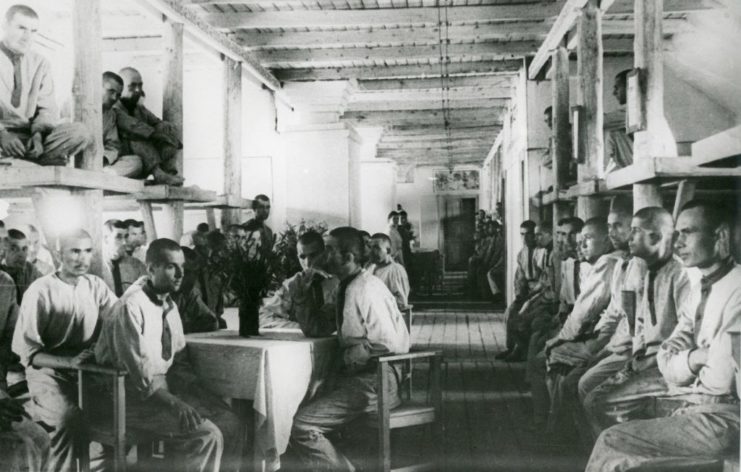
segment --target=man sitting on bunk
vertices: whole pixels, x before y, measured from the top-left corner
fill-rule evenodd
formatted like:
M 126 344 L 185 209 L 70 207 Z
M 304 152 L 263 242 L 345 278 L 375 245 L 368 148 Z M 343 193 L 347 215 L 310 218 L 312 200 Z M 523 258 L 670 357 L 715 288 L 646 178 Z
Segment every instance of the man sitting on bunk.
M 670 335 L 690 304 L 691 287 L 689 273 L 672 251 L 674 232 L 673 220 L 669 212 L 660 207 L 647 207 L 638 211 L 633 218 L 630 243 L 631 253 L 644 261 L 647 268 L 643 283 L 643 295 L 637 306 L 634 324 L 629 323 L 632 333 L 632 356 L 626 362 L 621 370 L 588 393 L 584 400 L 584 408 L 594 433 L 595 437 L 604 429 L 616 423 L 634 419 L 654 417 L 655 413 L 647 404 L 652 404 L 654 398 L 666 393 L 667 386 L 658 369 L 656 355 L 662 342 Z
M 507 350 L 496 355 L 496 359 L 506 359 L 510 361 L 518 361 L 523 359 L 526 351 L 526 345 L 516 345 L 517 336 L 513 333 L 521 307 L 533 294 L 533 290 L 538 282 L 539 274 L 535 259 L 536 246 L 535 229 L 536 225 L 535 221 L 528 220 L 521 223 L 520 230 L 523 246 L 517 256 L 517 265 L 515 274 L 514 287 L 515 298 L 505 311 L 506 327 L 506 344 Z
M 297 245 L 297 251 L 302 270 L 282 283 L 280 288 L 270 297 L 265 299 L 260 309 L 260 328 L 300 328 L 306 336 L 318 336 L 331 334 L 336 328 L 335 321 L 337 292 L 340 281 L 327 272 L 324 262 L 325 243 L 321 235 L 313 230 L 300 235 Z
M 551 410 L 548 427 L 551 432 L 559 431 L 562 435 L 575 434 L 573 418 L 581 409 L 578 399 L 578 381 L 591 364 L 606 356 L 602 350 L 609 340 L 614 323 L 610 324 L 602 331 L 602 320 L 621 310 L 620 302 L 625 274 L 629 264 L 625 261 L 615 264 L 608 283 L 609 291 L 609 302 L 603 312 L 592 311 L 593 318 L 585 320 L 577 335 L 553 349 L 551 359 L 557 359 L 551 365 L 551 370 L 548 376 L 548 385 L 551 397 Z M 629 202 L 615 198 L 612 202 L 607 221 L 609 241 L 614 249 L 613 256 L 627 257 L 628 241 L 630 235 L 631 209 Z M 605 246 L 609 243 L 605 238 L 591 238 L 582 232 L 582 245 L 587 261 L 594 260 L 594 255 L 602 250 L 596 247 L 601 244 Z
M 0 268 L 11 276 L 16 286 L 17 301 L 20 305 L 24 294 L 30 284 L 43 275 L 32 263 L 28 262 L 28 251 L 30 243 L 24 233 L 16 229 L 9 229 L 7 233 L 8 234 L 4 261 Z
M 0 150 L 4 156 L 27 160 L 42 165 L 66 165 L 70 157 L 91 145 L 94 139 L 88 129 L 80 123 L 59 123 L 51 67 L 48 60 L 31 50 L 39 25 L 38 13 L 26 5 L 13 5 L 7 10 L 3 27 L 3 37 L 0 45 Z
M 730 234 L 733 223 L 730 211 L 717 203 L 695 200 L 685 205 L 677 218 L 675 249 L 685 267 L 697 267 L 702 274 L 701 283 L 692 287 L 688 310 L 680 310 L 678 323 L 673 332 L 661 345 L 656 356 L 658 367 L 669 388 L 669 396 L 655 399 L 657 418 L 631 421 L 613 426 L 601 433 L 586 468 L 587 472 L 607 472 L 637 469 L 645 465 L 661 465 L 663 471 L 684 464 L 691 458 L 712 459 L 738 454 L 739 434 L 739 419 L 738 394 L 741 383 L 737 356 L 729 332 L 741 328 L 741 268 L 729 255 Z
M 109 71 L 105 71 L 102 78 L 103 142 L 104 147 L 103 154 L 104 172 L 125 177 L 139 177 L 142 172 L 142 161 L 140 157 L 134 154 L 121 155 L 121 145 L 117 125 L 117 116 L 112 106 L 120 99 L 123 88 L 123 79 L 118 75 Z
M 391 255 L 391 240 L 386 234 L 380 233 L 376 233 L 371 237 L 370 252 L 370 261 L 372 265 L 368 267 L 369 271 L 383 282 L 395 297 L 398 306 L 401 311 L 408 307 L 408 297 L 410 289 L 407 273 L 404 266 L 394 261 Z
M 631 69 L 620 71 L 614 79 L 613 95 L 617 101 L 620 108 L 615 112 L 606 114 L 604 119 L 605 147 L 605 160 L 606 173 L 616 169 L 622 168 L 632 164 L 633 160 L 633 141 L 632 136 L 626 133 L 625 107 L 627 99 L 627 76 Z
M 20 308 L 18 320 L 12 343 L 13 351 L 20 356 L 21 364 L 24 366 L 35 417 L 50 429 L 51 451 L 49 470 L 58 471 L 75 470 L 75 463 L 81 451 L 79 439 L 82 432 L 77 400 L 77 380 L 76 367 L 92 358 L 93 353 L 90 349 L 97 338 L 100 318 L 113 306 L 116 297 L 102 279 L 88 273 L 93 253 L 91 236 L 83 230 L 77 230 L 59 237 L 58 250 L 62 265 L 58 271 L 36 280 L 27 290 Z
M 125 241 L 127 230 L 126 224 L 123 221 L 112 219 L 105 222 L 103 230 L 103 278 L 118 297 L 122 296 L 129 286 L 142 276 L 146 274 L 146 266 L 139 260 L 125 254 Z
M 340 280 L 337 302 L 336 320 L 342 368 L 332 388 L 299 409 L 294 418 L 290 444 L 301 464 L 301 470 L 355 470 L 350 462 L 327 437 L 328 434 L 364 414 L 377 411 L 377 369 L 376 358 L 385 354 L 409 352 L 410 337 L 393 296 L 381 281 L 363 269 L 359 263 L 363 244 L 359 231 L 349 226 L 333 229 L 325 239 L 325 256 L 327 263 L 327 270 Z M 395 408 L 400 402 L 398 391 L 398 378 L 396 369 L 391 368 L 388 378 L 389 392 L 391 396 L 389 408 Z M 328 327 L 324 334 L 329 335 L 333 327 Z
M 114 305 L 109 315 L 104 318 L 100 338 L 95 347 L 95 359 L 102 364 L 113 365 L 126 371 L 126 426 L 158 435 L 167 445 L 166 449 L 178 455 L 184 471 L 212 472 L 239 470 L 242 445 L 240 441 L 239 422 L 225 401 L 219 399 L 199 383 L 187 358 L 185 337 L 177 305 L 172 301 L 171 294 L 180 287 L 183 276 L 184 254 L 175 241 L 163 238 L 153 241 L 147 251 L 147 275 L 136 281 Z
M 173 292 L 171 296 L 178 308 L 185 334 L 200 332 L 211 332 L 219 329 L 219 318 L 206 304 L 202 298 L 200 289 L 197 286 L 200 259 L 193 249 L 185 247 L 181 247 L 185 258 L 183 279 L 180 288 Z
M 130 66 L 120 70 L 119 74 L 124 82 L 123 89 L 120 100 L 113 105 L 121 144 L 121 152 L 125 155 L 136 155 L 141 158 L 143 169 L 141 174 L 145 177 L 151 174 L 157 183 L 171 185 L 182 185 L 184 180 L 182 176 L 177 175 L 176 156 L 182 147 L 178 132 L 174 125 L 157 117 L 145 107 L 141 100 L 144 96 L 142 77 L 138 71 Z

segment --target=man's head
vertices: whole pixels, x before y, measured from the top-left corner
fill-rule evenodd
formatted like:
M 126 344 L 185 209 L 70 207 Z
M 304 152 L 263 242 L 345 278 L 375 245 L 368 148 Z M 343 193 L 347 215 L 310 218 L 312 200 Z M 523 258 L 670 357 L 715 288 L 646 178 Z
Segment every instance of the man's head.
M 629 69 L 620 72 L 616 75 L 614 80 L 613 95 L 616 99 L 620 105 L 625 105 L 627 100 L 627 75 L 632 71 Z
M 254 197 L 252 203 L 252 208 L 254 212 L 254 219 L 257 221 L 262 222 L 266 221 L 269 217 L 271 209 L 271 203 L 269 197 L 265 195 L 261 194 Z
M 524 246 L 528 248 L 534 248 L 536 243 L 535 232 L 536 223 L 531 220 L 527 220 L 522 222 L 520 226 L 520 233 L 522 240 Z
M 606 220 L 601 217 L 593 217 L 586 221 L 580 233 L 580 250 L 585 260 L 590 263 L 594 263 L 600 256 L 609 252 L 612 248 L 608 235 L 608 228 Z
M 544 111 L 544 122 L 545 122 L 549 129 L 552 129 L 553 119 L 552 106 L 548 106 Z
M 182 283 L 184 272 L 185 257 L 180 247 L 176 242 L 166 238 L 161 238 L 152 242 L 149 247 L 146 254 L 146 262 L 149 275 L 154 291 L 159 294 L 167 294 L 178 290 Z
M 196 250 L 202 252 L 206 251 L 208 247 L 208 242 L 207 238 L 209 231 L 209 227 L 207 223 L 201 223 L 197 225 L 196 230 L 192 235 L 193 244 Z
M 632 219 L 629 246 L 632 255 L 651 262 L 665 259 L 671 255 L 674 228 L 671 214 L 662 207 L 645 207 L 638 211 Z
M 8 49 L 18 54 L 24 54 L 28 52 L 38 31 L 39 23 L 39 18 L 37 13 L 30 7 L 23 5 L 12 5 L 6 12 L 3 30 L 4 31 L 2 41 Z
M 141 97 L 145 96 L 143 89 L 143 81 L 140 72 L 132 67 L 125 67 L 118 72 L 124 83 L 121 95 L 121 100 L 129 105 L 133 105 L 137 104 Z
M 700 199 L 691 201 L 684 205 L 677 219 L 675 227 L 675 251 L 686 267 L 710 268 L 728 255 L 730 246 L 730 236 L 733 220 L 732 212 L 724 204 Z
M 132 251 L 146 244 L 146 238 L 147 238 L 143 221 L 139 221 L 132 219 L 128 219 L 123 222 L 126 225 L 127 231 L 125 242 L 127 250 Z
M 537 246 L 541 248 L 545 248 L 549 246 L 553 240 L 553 233 L 551 225 L 547 223 L 539 223 L 535 228 L 535 237 Z
M 324 237 L 325 247 L 325 257 L 328 271 L 342 279 L 356 272 L 360 267 L 363 255 L 363 246 L 362 237 L 357 229 L 350 227 L 340 227 L 332 230 Z
M 370 261 L 375 264 L 386 264 L 391 262 L 391 241 L 388 235 L 381 233 L 377 233 L 372 236 L 370 244 Z
M 404 210 L 402 210 L 398 212 L 399 218 L 399 223 L 400 225 L 404 225 L 408 223 L 408 215 L 406 211 Z
M 227 229 L 227 239 L 228 243 L 234 245 L 243 243 L 246 239 L 247 234 L 246 230 L 243 225 L 235 224 L 230 224 Z
M 584 221 L 577 217 L 570 217 L 559 220 L 556 235 L 556 242 L 561 259 L 573 258 L 577 258 L 577 236 L 581 231 L 584 225 Z
M 399 225 L 399 213 L 396 211 L 391 211 L 388 215 L 387 219 L 390 226 L 394 226 L 395 227 Z
M 74 278 L 86 274 L 90 268 L 93 255 L 93 250 L 92 239 L 90 235 L 87 231 L 81 229 L 77 229 L 61 234 L 57 240 L 57 249 L 61 262 L 60 271 L 62 276 Z
M 7 233 L 7 248 L 5 256 L 6 265 L 10 267 L 19 268 L 24 266 L 27 260 L 29 247 L 29 242 L 26 236 L 22 231 L 15 229 L 9 229 Z
M 102 107 L 104 111 L 109 109 L 120 99 L 124 86 L 123 79 L 117 74 L 110 71 L 103 72 L 102 83 L 103 87 L 102 94 Z
M 623 250 L 628 249 L 628 242 L 631 236 L 632 204 L 629 199 L 615 196 L 611 202 L 610 209 L 607 220 L 610 241 L 614 248 Z
M 104 257 L 109 261 L 117 260 L 124 256 L 126 247 L 125 247 L 127 231 L 127 227 L 124 222 L 116 219 L 110 219 L 104 223 L 103 238 L 103 245 Z
M 297 247 L 297 253 L 302 270 L 307 270 L 311 268 L 322 268 L 322 259 L 324 252 L 325 246 L 323 237 L 318 233 L 314 231 L 307 231 L 298 238 Z

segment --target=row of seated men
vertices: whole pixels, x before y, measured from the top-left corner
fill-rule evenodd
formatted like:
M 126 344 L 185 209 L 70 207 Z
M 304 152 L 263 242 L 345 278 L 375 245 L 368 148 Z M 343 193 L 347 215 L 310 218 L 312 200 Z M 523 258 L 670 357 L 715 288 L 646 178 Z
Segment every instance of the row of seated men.
M 501 298 L 504 281 L 505 242 L 502 226 L 498 220 L 487 214 L 483 210 L 479 210 L 475 223 L 474 240 L 474 254 L 469 258 L 467 279 L 468 289 L 473 296 L 484 299 Z
M 4 470 L 74 470 L 83 447 L 81 415 L 76 406 L 77 380 L 74 369 L 87 361 L 117 366 L 127 371 L 127 427 L 160 435 L 180 465 L 171 470 L 238 470 L 243 445 L 237 443 L 239 424 L 228 403 L 202 387 L 188 362 L 184 336 L 186 320 L 176 299 L 188 275 L 187 251 L 169 239 L 154 240 L 146 250 L 144 275 L 128 284 L 123 294 L 116 296 L 116 276 L 112 286 L 89 272 L 92 256 L 92 241 L 86 232 L 78 229 L 58 238 L 59 269 L 30 283 L 18 308 L 13 298 L 11 311 L 18 312 L 12 339 L 3 338 L 3 350 L 10 344 L 25 370 L 31 401 L 25 404 L 0 392 L 0 466 Z M 301 236 L 298 246 L 303 271 L 294 278 L 301 291 L 292 290 L 285 316 L 295 318 L 300 329 L 308 336 L 328 336 L 337 331 L 342 367 L 329 388 L 299 410 L 294 420 L 288 463 L 312 470 L 353 470 L 353 466 L 324 435 L 376 407 L 376 374 L 374 358 L 383 354 L 408 352 L 410 339 L 395 297 L 381 280 L 362 267 L 369 253 L 360 231 L 346 226 L 330 231 L 324 238 L 313 232 Z M 371 239 L 370 253 L 381 269 L 390 266 L 388 236 L 375 236 Z M 122 240 L 119 222 L 107 222 L 106 252 L 117 246 L 109 242 Z M 110 453 L 106 448 L 93 449 L 94 464 L 105 471 Z M 397 377 L 394 373 L 388 378 L 398 405 Z M 322 286 L 331 286 L 331 290 L 315 290 L 318 276 Z M 125 254 L 120 259 L 138 260 Z
M 56 102 L 52 72 L 49 60 L 32 50 L 39 27 L 39 15 L 27 5 L 13 5 L 5 13 L 0 53 L 0 153 L 4 156 L 40 165 L 65 165 L 71 157 L 92 145 L 94 140 L 90 130 L 80 123 L 62 123 Z M 171 124 L 158 118 L 141 103 L 144 94 L 142 77 L 136 69 L 127 66 L 117 74 L 110 72 L 103 73 L 102 109 L 103 113 L 104 168 L 106 172 L 133 178 L 147 178 L 150 174 L 158 184 L 182 185 L 184 179 L 176 173 L 175 156 L 182 147 L 177 129 Z
M 537 257 L 533 222 L 525 221 L 520 229 L 525 246 L 518 257 L 516 299 L 507 309 L 507 359 L 527 360 L 527 377 L 532 392 L 535 429 L 567 445 L 583 444 L 593 448 L 587 471 L 621 471 L 649 465 L 681 464 L 686 458 L 717 459 L 739 454 L 738 359 L 734 359 L 730 331 L 741 329 L 741 268 L 731 256 L 734 213 L 719 202 L 696 200 L 684 205 L 676 220 L 662 207 L 646 207 L 632 214 L 630 201 L 613 199 L 607 219 L 596 217 L 583 222 L 575 217 L 558 222 L 555 248 L 545 257 Z

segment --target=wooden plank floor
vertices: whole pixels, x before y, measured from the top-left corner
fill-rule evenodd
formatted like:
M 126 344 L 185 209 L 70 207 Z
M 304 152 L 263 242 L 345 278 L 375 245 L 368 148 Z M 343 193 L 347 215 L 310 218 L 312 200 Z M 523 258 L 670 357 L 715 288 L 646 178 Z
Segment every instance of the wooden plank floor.
M 540 432 L 531 429 L 531 402 L 528 387 L 524 379 L 525 363 L 511 364 L 495 360 L 494 355 L 504 349 L 504 328 L 503 313 L 484 303 L 471 303 L 448 308 L 443 303 L 437 307 L 415 308 L 412 336 L 414 349 L 442 350 L 445 361 L 443 384 L 445 416 L 445 442 L 442 446 L 445 460 L 441 464 L 441 470 L 460 471 L 486 470 L 491 471 L 582 471 L 586 457 L 573 457 L 550 445 Z M 423 379 L 427 372 L 417 371 L 414 377 Z M 424 442 L 417 445 L 424 447 Z

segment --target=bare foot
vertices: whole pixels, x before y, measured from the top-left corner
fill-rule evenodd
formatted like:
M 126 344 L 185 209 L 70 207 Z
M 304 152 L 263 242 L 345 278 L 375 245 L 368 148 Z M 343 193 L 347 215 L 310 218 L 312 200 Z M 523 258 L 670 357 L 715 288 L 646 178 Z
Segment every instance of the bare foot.
M 179 176 L 169 174 L 160 169 L 155 169 L 152 174 L 155 180 L 159 184 L 164 184 L 174 186 L 182 186 L 184 182 L 183 178 Z

